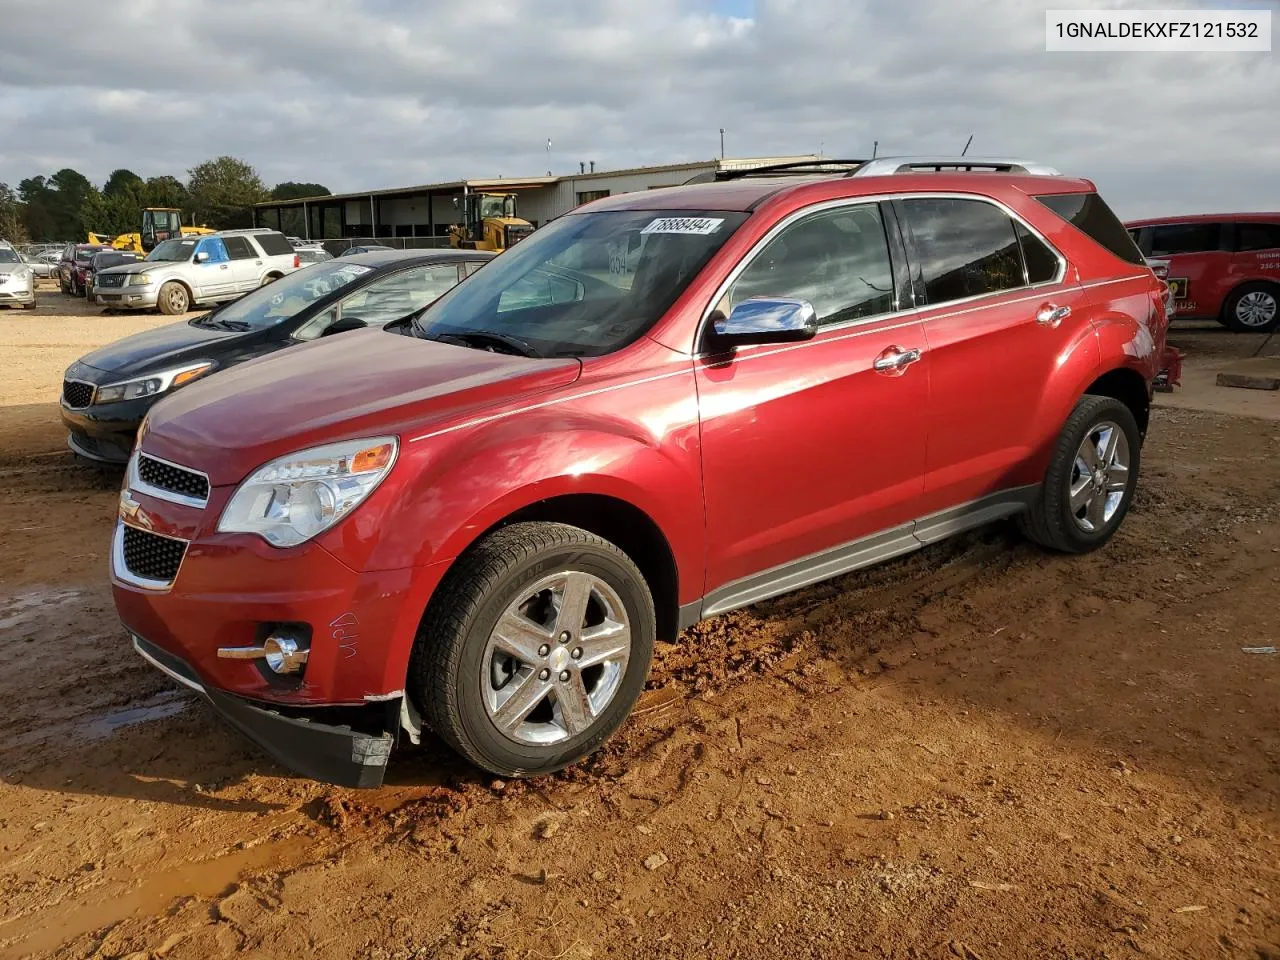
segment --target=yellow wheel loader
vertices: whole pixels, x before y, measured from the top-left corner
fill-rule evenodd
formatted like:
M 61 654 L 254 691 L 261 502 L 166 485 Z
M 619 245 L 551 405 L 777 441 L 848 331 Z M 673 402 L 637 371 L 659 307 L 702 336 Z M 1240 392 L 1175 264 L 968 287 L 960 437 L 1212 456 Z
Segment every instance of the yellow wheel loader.
M 455 248 L 472 249 L 500 252 L 527 236 L 534 230 L 533 226 L 516 215 L 516 194 L 467 193 L 462 198 L 463 224 L 451 226 L 449 231 L 450 245 Z

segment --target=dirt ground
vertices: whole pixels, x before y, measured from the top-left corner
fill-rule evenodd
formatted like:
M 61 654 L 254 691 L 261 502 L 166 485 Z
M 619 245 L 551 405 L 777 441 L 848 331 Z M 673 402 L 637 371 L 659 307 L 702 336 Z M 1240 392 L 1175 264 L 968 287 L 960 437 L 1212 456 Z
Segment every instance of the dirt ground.
M 500 782 L 467 768 L 436 743 L 399 751 L 383 790 L 356 792 L 293 778 L 221 724 L 204 704 L 135 657 L 115 619 L 104 567 L 120 475 L 75 463 L 65 449 L 55 405 L 62 368 L 90 348 L 166 318 L 102 316 L 49 292 L 36 313 L 0 312 L 0 347 L 9 375 L 0 387 L 0 669 L 0 956 L 206 960 L 211 956 L 419 958 L 756 957 L 1034 958 L 1203 957 L 1280 958 L 1280 656 L 1243 650 L 1280 644 L 1280 396 L 1214 388 L 1198 371 L 1259 345 L 1209 324 L 1175 333 L 1189 354 L 1187 388 L 1158 400 L 1133 513 L 1109 548 L 1081 559 L 1046 555 L 999 525 L 893 563 L 702 624 L 660 650 L 644 700 L 621 734 L 589 763 L 548 780 Z

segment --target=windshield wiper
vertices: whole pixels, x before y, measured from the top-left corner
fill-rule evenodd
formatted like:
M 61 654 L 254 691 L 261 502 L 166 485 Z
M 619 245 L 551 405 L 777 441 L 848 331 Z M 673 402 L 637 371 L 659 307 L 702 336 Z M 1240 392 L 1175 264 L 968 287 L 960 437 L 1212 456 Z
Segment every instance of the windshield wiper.
M 475 347 L 495 346 L 505 348 L 506 352 L 531 358 L 541 358 L 540 352 L 525 340 L 508 334 L 492 331 L 468 331 L 445 333 L 425 333 L 426 338 L 446 342 L 453 342 L 464 346 Z

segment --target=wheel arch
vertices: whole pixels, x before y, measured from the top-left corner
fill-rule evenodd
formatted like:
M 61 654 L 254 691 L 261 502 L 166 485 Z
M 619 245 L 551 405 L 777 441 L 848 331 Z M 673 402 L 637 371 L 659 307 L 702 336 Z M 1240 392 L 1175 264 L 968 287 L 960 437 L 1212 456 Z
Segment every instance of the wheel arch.
M 1087 386 L 1083 392 L 1086 395 L 1106 396 L 1124 403 L 1133 414 L 1138 425 L 1141 437 L 1145 438 L 1150 418 L 1150 398 L 1146 381 L 1142 374 L 1130 367 L 1118 367 L 1100 375 Z
M 640 569 L 653 596 L 659 640 L 673 641 L 679 632 L 679 572 L 672 547 L 658 523 L 645 511 L 631 502 L 613 495 L 596 493 L 567 493 L 539 500 L 516 509 L 479 531 L 448 565 L 451 569 L 467 551 L 497 530 L 518 522 L 537 522 L 560 523 L 584 529 L 612 543 L 628 555 Z

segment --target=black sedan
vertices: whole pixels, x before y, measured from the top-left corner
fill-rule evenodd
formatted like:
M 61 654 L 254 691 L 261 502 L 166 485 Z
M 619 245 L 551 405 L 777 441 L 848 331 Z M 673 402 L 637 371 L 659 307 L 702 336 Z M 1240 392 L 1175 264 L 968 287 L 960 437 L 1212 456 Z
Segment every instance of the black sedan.
M 71 365 L 65 373 L 60 408 L 72 452 L 95 461 L 122 464 L 128 460 L 137 429 L 149 408 L 169 391 L 216 371 L 296 344 L 366 326 L 382 325 L 402 319 L 430 303 L 494 255 L 488 252 L 465 250 L 380 251 L 322 262 L 297 271 L 200 316 L 123 338 L 87 355 Z

